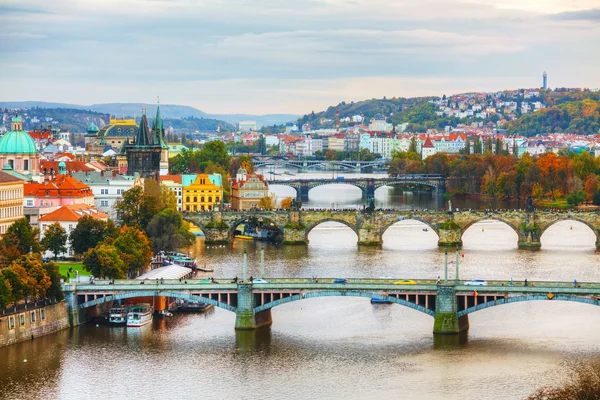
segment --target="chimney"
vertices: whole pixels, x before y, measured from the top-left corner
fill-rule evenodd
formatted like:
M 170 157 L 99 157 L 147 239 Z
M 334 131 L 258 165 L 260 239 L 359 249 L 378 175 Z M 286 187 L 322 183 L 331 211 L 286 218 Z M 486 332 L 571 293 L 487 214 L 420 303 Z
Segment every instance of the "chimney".
M 101 170 L 101 177 L 105 176 L 104 175 L 104 170 Z

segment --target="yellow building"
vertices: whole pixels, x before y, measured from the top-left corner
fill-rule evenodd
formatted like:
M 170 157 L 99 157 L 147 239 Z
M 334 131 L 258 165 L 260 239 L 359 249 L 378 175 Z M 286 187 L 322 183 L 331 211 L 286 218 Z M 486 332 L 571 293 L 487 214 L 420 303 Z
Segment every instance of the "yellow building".
M 186 212 L 196 212 L 212 210 L 215 205 L 219 205 L 223 197 L 223 182 L 220 174 L 198 174 L 193 182 L 188 186 L 183 186 L 183 210 Z
M 24 181 L 12 175 L 2 171 L 0 171 L 0 237 L 5 234 L 9 226 L 19 219 L 23 218 L 23 204 L 24 200 L 23 196 L 24 190 Z

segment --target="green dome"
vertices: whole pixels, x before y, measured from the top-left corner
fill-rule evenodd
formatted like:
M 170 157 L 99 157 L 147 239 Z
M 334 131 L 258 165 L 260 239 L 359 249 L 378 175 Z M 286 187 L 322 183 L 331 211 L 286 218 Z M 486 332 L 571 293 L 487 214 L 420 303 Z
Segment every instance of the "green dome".
M 32 137 L 25 131 L 21 130 L 20 131 L 10 130 L 0 139 L 0 154 L 15 154 L 30 155 L 39 154 L 35 143 Z
M 87 129 L 87 132 L 90 133 L 97 133 L 99 130 L 99 128 L 92 122 Z

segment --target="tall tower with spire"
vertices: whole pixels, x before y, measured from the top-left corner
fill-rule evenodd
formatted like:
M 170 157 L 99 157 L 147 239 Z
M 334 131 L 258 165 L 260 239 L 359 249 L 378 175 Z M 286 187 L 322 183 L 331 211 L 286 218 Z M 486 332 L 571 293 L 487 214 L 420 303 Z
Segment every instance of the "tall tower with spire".
M 153 139 L 155 145 L 160 145 L 161 150 L 160 163 L 160 175 L 167 175 L 169 168 L 169 162 L 168 147 L 164 140 L 164 125 L 160 115 L 160 108 L 159 99 L 157 99 L 157 110 L 155 119 L 153 123 L 152 131 Z
M 133 175 L 138 174 L 143 178 L 151 177 L 157 179 L 160 172 L 161 152 L 161 145 L 156 143 L 155 137 L 149 126 L 146 114 L 145 106 L 142 110 L 142 116 L 135 140 L 135 143 L 125 143 L 121 149 L 120 153 L 123 153 L 126 158 L 127 170 L 127 175 Z

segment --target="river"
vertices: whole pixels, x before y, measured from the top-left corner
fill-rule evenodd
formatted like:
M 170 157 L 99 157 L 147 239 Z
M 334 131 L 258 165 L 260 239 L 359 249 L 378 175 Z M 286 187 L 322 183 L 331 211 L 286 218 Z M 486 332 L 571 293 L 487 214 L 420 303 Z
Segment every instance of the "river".
M 489 308 L 469 315 L 471 325 L 466 343 L 459 346 L 435 346 L 432 334 L 433 318 L 399 305 L 370 305 L 368 298 L 313 298 L 273 308 L 271 329 L 239 333 L 234 331 L 234 314 L 217 308 L 204 315 L 178 314 L 171 318 L 157 320 L 140 330 L 91 324 L 0 349 L 0 399 L 114 399 L 122 398 L 165 399 L 314 399 L 368 399 L 391 398 L 414 399 L 522 399 L 543 385 L 558 385 L 565 381 L 574 362 L 600 357 L 600 310 L 590 305 L 562 302 L 525 302 Z M 347 227 L 329 221 L 311 230 L 308 246 L 265 245 L 266 276 L 374 277 L 388 275 L 400 278 L 434 278 L 443 274 L 443 253 L 436 247 L 437 235 L 416 221 L 401 221 L 386 231 L 382 248 L 356 248 L 357 236 Z M 575 222 L 556 223 L 542 235 L 542 251 L 517 250 L 517 235 L 503 223 L 487 221 L 469 227 L 463 238 L 464 245 L 459 258 L 460 277 L 464 279 L 565 280 L 600 281 L 600 255 L 594 253 L 594 235 L 585 225 Z M 260 268 L 260 244 L 239 241 L 227 246 L 205 246 L 201 240 L 192 249 L 201 262 L 215 269 L 214 277 L 241 276 L 243 248 L 248 249 L 248 275 L 258 276 Z M 324 204 L 334 201 L 340 193 L 326 192 L 321 198 L 316 188 L 314 201 Z M 455 263 L 451 256 L 450 277 L 454 277 Z

